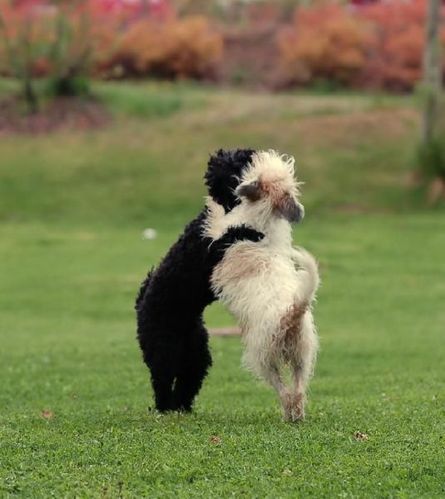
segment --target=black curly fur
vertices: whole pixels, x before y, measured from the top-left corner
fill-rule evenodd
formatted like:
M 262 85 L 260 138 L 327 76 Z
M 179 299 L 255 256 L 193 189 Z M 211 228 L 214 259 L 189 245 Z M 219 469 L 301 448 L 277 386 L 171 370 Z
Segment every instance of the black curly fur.
M 252 149 L 247 149 L 228 151 L 220 149 L 209 159 L 207 171 L 205 175 L 205 183 L 208 188 L 209 194 L 217 203 L 223 206 L 226 212 L 230 211 L 238 202 L 234 192 L 239 183 L 239 179 L 244 169 L 250 162 L 252 155 L 255 151 Z
M 211 244 L 211 240 L 202 237 L 202 231 L 207 212 L 205 208 L 187 227 L 177 242 L 173 245 L 156 270 L 151 270 L 142 285 L 136 301 L 137 321 L 137 334 L 144 361 L 150 370 L 156 408 L 162 412 L 171 410 L 190 411 L 194 400 L 212 363 L 208 345 L 208 334 L 204 324 L 202 315 L 206 306 L 215 300 L 209 282 L 213 267 L 223 258 L 226 248 L 238 240 L 246 239 L 257 241 L 264 237 L 261 233 L 244 226 L 231 228 L 219 239 Z M 233 192 L 244 169 L 250 161 L 253 150 L 224 151 L 220 150 L 210 158 L 205 179 L 211 196 L 228 211 L 238 203 Z

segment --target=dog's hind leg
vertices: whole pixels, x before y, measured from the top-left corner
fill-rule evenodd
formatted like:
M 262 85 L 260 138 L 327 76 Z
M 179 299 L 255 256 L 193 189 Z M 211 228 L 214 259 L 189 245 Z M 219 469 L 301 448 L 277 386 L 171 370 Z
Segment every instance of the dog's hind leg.
M 151 381 L 155 399 L 155 405 L 157 410 L 161 412 L 166 412 L 174 409 L 172 393 L 175 375 L 174 368 L 174 362 L 168 352 L 160 352 L 154 362 L 150 362 L 149 366 L 151 374 Z
M 290 363 L 294 381 L 294 386 L 291 397 L 290 418 L 293 421 L 304 420 L 305 412 L 306 390 L 311 376 L 313 372 L 318 346 L 318 339 L 312 321 L 311 315 L 305 314 L 302 323 L 301 333 L 298 336 L 298 341 L 294 353 L 290 359 Z
M 164 373 L 160 373 L 155 370 L 152 373 L 152 385 L 155 397 L 155 401 L 156 409 L 160 412 L 166 412 L 174 409 L 172 402 L 172 394 L 173 376 L 166 377 Z
M 178 362 L 180 350 L 180 346 L 173 336 L 169 337 L 164 329 L 148 328 L 140 328 L 138 332 L 138 337 L 144 360 L 151 374 L 151 382 L 154 394 L 156 409 L 161 412 L 165 412 L 173 409 L 172 400 L 172 395 L 174 380 L 178 367 Z
M 179 361 L 179 368 L 173 392 L 173 403 L 174 409 L 187 412 L 191 411 L 194 400 L 199 391 L 212 363 L 211 355 L 209 350 L 208 341 L 208 334 L 203 324 L 199 322 L 194 330 L 190 331 L 190 336 L 184 347 L 181 358 Z
M 281 403 L 283 414 L 283 419 L 286 421 L 292 421 L 292 409 L 293 393 L 285 384 L 281 375 L 280 368 L 277 363 L 271 360 L 269 361 L 262 361 L 255 369 L 262 379 L 269 383 L 276 391 Z
M 298 359 L 292 359 L 291 364 L 291 368 L 294 380 L 294 387 L 289 395 L 288 420 L 294 422 L 299 421 L 304 419 L 305 415 L 306 388 L 307 384 L 307 379 L 305 375 L 305 368 Z

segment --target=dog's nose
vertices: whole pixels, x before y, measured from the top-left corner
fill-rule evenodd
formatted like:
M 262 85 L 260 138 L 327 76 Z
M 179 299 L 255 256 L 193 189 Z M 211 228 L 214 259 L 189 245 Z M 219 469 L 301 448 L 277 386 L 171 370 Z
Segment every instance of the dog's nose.
M 298 222 L 304 219 L 305 215 L 305 209 L 303 205 L 299 203 L 297 203 L 297 207 L 299 212 L 297 223 Z

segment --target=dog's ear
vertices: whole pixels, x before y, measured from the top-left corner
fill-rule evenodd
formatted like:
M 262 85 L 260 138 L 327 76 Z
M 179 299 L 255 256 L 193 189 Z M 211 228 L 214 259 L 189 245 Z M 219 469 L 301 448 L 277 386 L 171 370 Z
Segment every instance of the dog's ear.
M 239 179 L 242 175 L 244 169 L 248 166 L 255 151 L 252 149 L 245 149 L 231 150 L 227 151 L 220 149 L 210 157 L 208 164 L 208 168 L 204 178 L 209 194 L 217 203 L 222 205 L 227 213 L 239 202 L 234 192 L 239 183 Z
M 236 194 L 239 196 L 243 196 L 252 202 L 257 201 L 261 198 L 262 194 L 262 190 L 261 185 L 258 181 L 255 181 L 250 183 L 239 186 L 236 190 Z

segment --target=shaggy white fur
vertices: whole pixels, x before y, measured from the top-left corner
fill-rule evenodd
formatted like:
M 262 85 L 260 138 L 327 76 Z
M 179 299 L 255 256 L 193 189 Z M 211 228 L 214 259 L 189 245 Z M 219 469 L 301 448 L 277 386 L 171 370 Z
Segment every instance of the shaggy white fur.
M 243 360 L 246 367 L 271 384 L 277 391 L 283 407 L 284 419 L 292 421 L 303 419 L 306 388 L 314 367 L 318 344 L 311 308 L 319 282 L 318 268 L 314 258 L 302 248 L 297 249 L 292 246 L 291 223 L 287 220 L 304 212 L 302 205 L 298 202 L 299 186 L 294 177 L 294 160 L 272 151 L 256 152 L 236 191 L 242 202 L 229 213 L 211 199 L 207 199 L 208 215 L 205 235 L 217 240 L 231 226 L 246 224 L 263 233 L 265 237 L 260 242 L 240 241 L 227 250 L 223 259 L 215 268 L 211 278 L 212 287 L 215 293 L 240 323 L 245 349 Z M 293 388 L 284 384 L 281 371 L 284 365 L 290 366 L 294 382 Z

